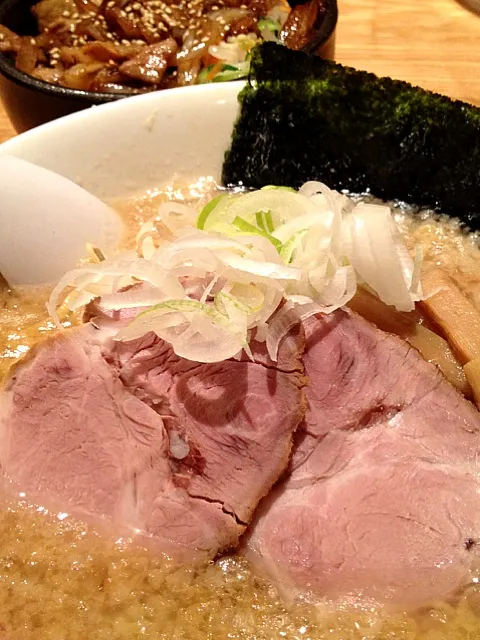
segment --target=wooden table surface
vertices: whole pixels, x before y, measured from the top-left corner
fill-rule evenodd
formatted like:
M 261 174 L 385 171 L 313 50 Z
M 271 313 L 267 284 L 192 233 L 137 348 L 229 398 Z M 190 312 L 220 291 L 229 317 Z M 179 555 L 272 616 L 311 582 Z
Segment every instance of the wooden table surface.
M 480 18 L 453 0 L 339 0 L 339 22 L 337 30 L 337 47 L 336 59 L 340 62 L 362 69 L 404 80 L 480 105 Z M 0 104 L 0 142 L 14 136 L 14 131 Z

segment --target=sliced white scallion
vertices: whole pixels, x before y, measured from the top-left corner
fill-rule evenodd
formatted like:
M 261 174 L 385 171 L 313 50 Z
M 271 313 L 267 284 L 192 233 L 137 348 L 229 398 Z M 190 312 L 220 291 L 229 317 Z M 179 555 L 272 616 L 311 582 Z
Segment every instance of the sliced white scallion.
M 357 283 L 366 284 L 383 302 L 408 312 L 422 296 L 420 273 L 422 257 L 420 248 L 413 259 L 405 246 L 388 207 L 369 204 L 354 205 L 349 199 L 318 182 L 308 182 L 297 192 L 287 188 L 269 186 L 257 191 L 240 194 L 222 194 L 207 204 L 198 215 L 192 208 L 177 202 L 164 203 L 153 220 L 144 224 L 137 237 L 137 249 L 73 271 L 65 275 L 52 292 L 49 304 L 50 313 L 58 324 L 57 307 L 64 290 L 70 290 L 64 302 L 72 310 L 100 297 L 100 307 L 106 310 L 137 309 L 138 313 L 130 325 L 121 329 L 115 339 L 124 341 L 136 339 L 151 331 L 170 343 L 177 355 L 201 362 L 215 362 L 233 357 L 240 359 L 243 350 L 251 357 L 248 341 L 251 335 L 266 343 L 269 356 L 275 361 L 282 340 L 295 324 L 315 314 L 332 312 L 344 305 L 355 295 Z
M 50 314 L 59 327 L 60 323 L 56 311 L 60 297 L 64 290 L 68 288 L 73 288 L 73 292 L 67 297 L 66 302 L 68 308 L 73 311 L 83 306 L 95 298 L 114 293 L 137 282 L 144 282 L 156 288 L 157 292 L 170 298 L 175 298 L 183 294 L 183 290 L 177 279 L 160 265 L 136 256 L 136 254 L 130 252 L 113 259 L 90 265 L 68 272 L 59 282 L 52 291 L 47 307 Z
M 419 282 L 419 271 L 421 267 L 421 260 L 418 254 L 415 262 L 411 257 L 401 237 L 388 207 L 365 204 L 358 204 L 344 219 L 348 244 L 347 252 L 349 261 L 359 276 L 377 295 L 386 304 L 394 306 L 398 311 L 410 311 L 414 309 L 414 303 L 421 299 L 422 294 Z
M 176 354 L 190 360 L 207 363 L 221 361 L 235 356 L 246 344 L 247 332 L 244 314 L 237 314 L 233 322 L 229 321 L 229 317 L 220 312 L 215 308 L 199 301 L 189 299 L 185 300 L 172 300 L 159 304 L 140 314 L 125 328 L 121 329 L 115 339 L 122 341 L 130 341 L 141 337 L 151 331 L 171 344 Z

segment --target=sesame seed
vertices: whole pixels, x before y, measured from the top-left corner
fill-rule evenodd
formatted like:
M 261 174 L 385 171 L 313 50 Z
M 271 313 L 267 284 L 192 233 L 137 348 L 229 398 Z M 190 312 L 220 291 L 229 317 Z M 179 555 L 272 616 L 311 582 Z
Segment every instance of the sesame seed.
M 32 45 L 36 45 L 36 41 L 35 38 L 31 38 L 30 40 L 30 44 Z M 4 34 L 0 34 L 2 37 L 3 35 Z

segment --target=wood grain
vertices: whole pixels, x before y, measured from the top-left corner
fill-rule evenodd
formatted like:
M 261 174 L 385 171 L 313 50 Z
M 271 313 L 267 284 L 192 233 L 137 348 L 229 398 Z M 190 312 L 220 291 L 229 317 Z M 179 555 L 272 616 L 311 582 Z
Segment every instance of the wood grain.
M 348 65 L 411 82 L 420 86 L 480 105 L 480 18 L 460 4 L 453 0 L 339 0 L 339 22 L 337 32 L 337 60 Z M 13 128 L 0 104 L 0 143 L 14 135 Z
M 420 86 L 480 105 L 480 17 L 453 0 L 340 0 L 340 17 L 337 32 L 337 48 L 336 59 L 345 64 L 411 82 Z

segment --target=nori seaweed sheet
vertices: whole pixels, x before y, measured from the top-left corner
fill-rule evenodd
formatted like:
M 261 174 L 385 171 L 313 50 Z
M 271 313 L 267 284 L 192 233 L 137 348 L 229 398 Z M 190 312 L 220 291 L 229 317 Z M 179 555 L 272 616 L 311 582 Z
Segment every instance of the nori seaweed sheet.
M 264 43 L 255 50 L 252 60 L 250 82 L 240 95 L 241 113 L 234 130 L 231 148 L 226 154 L 223 169 L 223 184 L 258 188 L 270 184 L 298 187 L 308 180 L 321 180 L 334 189 L 360 193 L 367 191 L 384 200 L 397 200 L 460 217 L 472 229 L 480 228 L 480 108 L 388 78 L 379 78 L 373 74 L 356 70 L 271 43 Z

